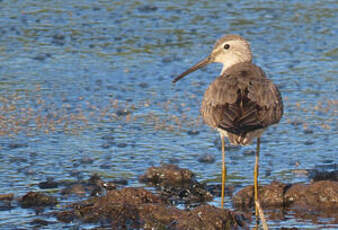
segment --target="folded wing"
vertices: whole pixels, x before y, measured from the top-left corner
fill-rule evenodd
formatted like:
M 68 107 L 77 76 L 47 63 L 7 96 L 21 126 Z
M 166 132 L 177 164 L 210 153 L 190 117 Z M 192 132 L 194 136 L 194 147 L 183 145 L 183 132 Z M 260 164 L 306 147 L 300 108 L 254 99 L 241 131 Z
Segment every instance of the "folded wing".
M 282 116 L 283 112 L 283 106 L 280 93 L 275 85 L 268 79 L 260 68 L 250 63 L 241 63 L 232 67 L 226 71 L 211 84 L 205 93 L 202 103 L 201 112 L 205 122 L 212 127 L 224 130 L 230 133 L 238 135 L 244 135 L 251 131 L 264 128 L 275 123 L 278 123 Z

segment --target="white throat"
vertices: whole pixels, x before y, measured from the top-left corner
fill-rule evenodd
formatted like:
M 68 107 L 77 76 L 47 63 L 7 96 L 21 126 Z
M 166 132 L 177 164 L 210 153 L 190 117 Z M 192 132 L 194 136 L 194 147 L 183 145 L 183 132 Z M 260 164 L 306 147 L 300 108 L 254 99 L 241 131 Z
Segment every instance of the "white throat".
M 228 69 L 234 65 L 239 63 L 241 62 L 235 59 L 230 59 L 228 60 L 227 61 L 222 63 L 223 65 L 221 73 L 221 75 Z

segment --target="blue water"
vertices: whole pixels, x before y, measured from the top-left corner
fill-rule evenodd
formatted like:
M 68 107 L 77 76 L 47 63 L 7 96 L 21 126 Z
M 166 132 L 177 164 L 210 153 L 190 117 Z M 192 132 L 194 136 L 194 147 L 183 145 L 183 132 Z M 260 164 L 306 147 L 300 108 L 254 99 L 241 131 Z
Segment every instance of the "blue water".
M 254 1 L 242 0 L 234 2 L 214 1 L 71 1 L 0 1 L 0 194 L 13 192 L 17 198 L 29 191 L 39 191 L 37 184 L 51 177 L 57 180 L 76 180 L 97 173 L 105 179 L 126 178 L 131 186 L 141 186 L 137 179 L 149 166 L 173 162 L 196 173 L 198 180 L 219 183 L 221 175 L 221 154 L 215 143 L 219 138 L 217 132 L 204 125 L 198 113 L 203 93 L 220 71 L 222 66 L 214 64 L 185 78 L 174 86 L 171 82 L 172 78 L 209 54 L 216 39 L 227 33 L 239 34 L 249 40 L 254 54 L 254 62 L 263 68 L 271 79 L 278 85 L 282 93 L 285 107 L 285 114 L 279 125 L 269 128 L 263 137 L 261 151 L 260 182 L 264 184 L 276 180 L 286 183 L 309 182 L 307 175 L 293 172 L 307 169 L 334 170 L 337 164 L 337 117 L 338 21 L 336 1 Z M 242 153 L 256 148 L 252 146 L 229 150 L 227 157 L 229 179 L 227 183 L 245 186 L 252 183 L 254 157 Z M 34 211 L 15 208 L 9 211 L 0 211 L 0 228 L 31 227 L 29 222 L 36 217 Z M 294 218 L 291 214 L 283 220 L 268 220 L 269 227 L 338 228 L 336 224 L 328 224 L 329 220 L 314 222 Z M 198 157 L 208 153 L 215 157 L 215 163 L 205 164 L 198 162 Z M 73 226 L 57 223 L 47 226 L 52 229 Z M 189 135 L 188 131 L 197 131 L 198 135 Z M 219 199 L 211 203 L 220 207 Z M 232 208 L 228 198 L 227 207 Z M 309 129 L 314 132 L 303 133 Z

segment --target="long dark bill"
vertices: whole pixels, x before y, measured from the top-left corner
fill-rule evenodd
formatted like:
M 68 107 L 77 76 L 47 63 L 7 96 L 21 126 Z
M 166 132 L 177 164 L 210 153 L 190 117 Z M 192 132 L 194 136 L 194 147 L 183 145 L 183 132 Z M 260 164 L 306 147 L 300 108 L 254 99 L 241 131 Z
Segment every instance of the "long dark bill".
M 208 56 L 208 57 L 204 59 L 187 70 L 175 78 L 172 82 L 174 83 L 181 79 L 185 76 L 199 69 L 204 67 L 212 62 L 213 62 L 213 58 L 210 56 Z

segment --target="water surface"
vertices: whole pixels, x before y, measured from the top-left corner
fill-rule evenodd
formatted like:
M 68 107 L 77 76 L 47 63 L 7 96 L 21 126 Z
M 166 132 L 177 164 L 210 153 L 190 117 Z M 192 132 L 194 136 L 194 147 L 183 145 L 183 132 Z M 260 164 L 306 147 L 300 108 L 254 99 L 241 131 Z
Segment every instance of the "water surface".
M 221 176 L 221 158 L 218 133 L 203 124 L 199 114 L 199 108 L 203 94 L 207 87 L 220 72 L 221 66 L 214 64 L 185 78 L 174 86 L 171 82 L 172 78 L 206 56 L 211 50 L 216 39 L 227 33 L 238 33 L 250 41 L 254 55 L 254 62 L 262 67 L 273 81 L 279 86 L 285 105 L 285 114 L 279 125 L 269 128 L 262 139 L 261 154 L 260 182 L 264 184 L 276 180 L 286 183 L 309 182 L 307 175 L 293 173 L 295 169 L 310 169 L 331 170 L 337 167 L 337 71 L 338 67 L 337 10 L 338 4 L 334 1 L 261 1 L 255 2 L 244 0 L 234 2 L 214 1 L 72 1 L 0 1 L 0 190 L 0 194 L 12 192 L 18 197 L 29 191 L 39 191 L 37 183 L 51 177 L 56 180 L 86 178 L 95 173 L 107 178 L 126 178 L 131 186 L 140 186 L 138 178 L 149 166 L 173 162 L 196 173 L 199 180 L 219 184 Z M 237 149 L 230 149 L 227 156 L 229 183 L 243 187 L 252 183 L 254 158 L 244 152 L 256 149 L 254 145 Z M 9 211 L 0 211 L 0 228 L 17 227 L 31 227 L 29 222 L 36 217 L 34 211 L 17 208 Z M 313 228 L 338 228 L 327 220 L 314 222 L 294 219 L 291 215 L 280 221 L 269 221 L 270 226 Z M 204 164 L 197 161 L 202 154 L 211 154 L 217 159 L 214 164 Z M 59 223 L 48 227 L 53 228 L 76 226 L 76 223 L 65 225 Z M 220 206 L 218 198 L 212 204 Z M 227 206 L 232 207 L 228 199 Z

